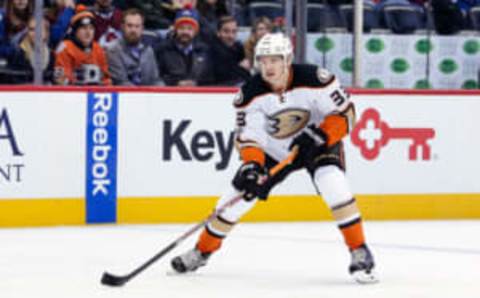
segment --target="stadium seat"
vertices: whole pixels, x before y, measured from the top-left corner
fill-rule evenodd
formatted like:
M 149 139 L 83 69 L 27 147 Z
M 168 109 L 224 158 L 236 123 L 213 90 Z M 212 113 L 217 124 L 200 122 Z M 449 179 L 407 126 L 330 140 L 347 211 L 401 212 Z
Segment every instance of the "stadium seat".
M 245 8 L 241 5 L 237 3 L 235 3 L 233 9 L 233 15 L 231 11 L 230 10 L 230 14 L 232 14 L 236 20 L 238 24 L 238 26 L 242 26 L 242 27 L 246 26 L 250 26 L 251 24 L 248 19 L 248 16 L 247 9 Z
M 479 31 L 480 31 L 480 6 L 475 6 L 470 9 L 469 14 L 470 21 L 474 30 Z
M 314 3 L 307 3 L 307 32 L 321 32 L 329 28 L 344 28 L 347 26 L 340 17 L 337 11 L 328 5 L 324 4 Z
M 414 32 L 415 30 L 425 28 L 425 27 L 422 21 L 423 11 L 419 8 L 412 5 L 386 5 L 383 10 L 384 15 L 385 19 L 386 25 L 393 33 L 400 34 L 409 34 Z
M 259 3 L 257 2 L 266 3 L 277 3 L 282 4 L 283 2 L 283 0 L 252 0 L 248 3 Z
M 254 21 L 256 19 L 260 17 L 265 16 L 274 21 L 277 17 L 282 17 L 284 14 L 283 7 L 281 3 L 268 2 L 262 1 L 254 2 L 248 5 L 248 14 L 250 21 Z
M 370 32 L 374 28 L 378 28 L 378 17 L 376 12 L 374 6 L 370 4 L 364 3 L 363 6 L 363 26 L 364 32 Z M 349 32 L 353 32 L 354 16 L 354 6 L 350 4 L 345 4 L 339 6 L 340 15 L 345 23 Z

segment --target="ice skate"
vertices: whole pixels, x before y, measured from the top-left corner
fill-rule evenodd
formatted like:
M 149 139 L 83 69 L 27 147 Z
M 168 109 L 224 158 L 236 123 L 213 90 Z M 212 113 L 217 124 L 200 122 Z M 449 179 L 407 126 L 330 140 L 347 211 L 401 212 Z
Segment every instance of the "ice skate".
M 196 270 L 200 267 L 206 265 L 208 259 L 211 254 L 204 254 L 195 248 L 188 251 L 172 259 L 171 265 L 175 272 L 179 273 L 183 273 L 192 272 Z
M 358 283 L 365 284 L 369 284 L 378 282 L 378 279 L 375 273 L 374 268 L 374 262 L 373 257 L 370 251 L 366 245 L 362 245 L 362 246 L 352 251 L 351 252 L 351 263 L 349 267 L 349 272 Z

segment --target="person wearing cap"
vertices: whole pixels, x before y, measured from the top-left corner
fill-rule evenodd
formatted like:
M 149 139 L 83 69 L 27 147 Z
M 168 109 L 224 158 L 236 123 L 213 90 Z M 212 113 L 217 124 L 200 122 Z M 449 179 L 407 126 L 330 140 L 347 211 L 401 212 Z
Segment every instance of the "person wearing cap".
M 143 43 L 142 38 L 144 27 L 144 16 L 140 10 L 134 8 L 123 11 L 122 31 L 123 37 L 113 42 L 111 46 L 107 48 L 107 55 L 110 73 L 114 84 L 127 86 L 150 85 L 164 85 L 159 76 L 157 65 L 152 47 Z
M 157 62 L 159 66 L 159 71 L 166 84 L 172 86 L 186 86 L 209 85 L 214 83 L 214 74 L 208 47 L 199 41 L 196 37 L 199 31 L 198 12 L 193 9 L 184 9 L 178 11 L 175 18 L 173 34 L 160 46 L 156 50 Z
M 54 75 L 54 83 L 62 85 L 112 85 L 108 67 L 106 56 L 104 51 L 94 39 L 95 28 L 94 24 L 94 15 L 82 6 L 78 6 L 77 12 L 71 20 L 69 36 L 57 47 Z

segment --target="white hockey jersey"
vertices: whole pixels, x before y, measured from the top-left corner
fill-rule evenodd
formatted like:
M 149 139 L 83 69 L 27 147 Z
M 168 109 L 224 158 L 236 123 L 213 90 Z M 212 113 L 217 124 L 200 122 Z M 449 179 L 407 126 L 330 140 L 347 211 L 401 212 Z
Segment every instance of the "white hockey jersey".
M 293 77 L 290 84 L 283 94 L 274 93 L 260 75 L 256 75 L 243 86 L 235 98 L 234 105 L 237 111 L 236 143 L 239 150 L 246 147 L 259 147 L 268 155 L 278 161 L 283 160 L 289 154 L 289 147 L 293 138 L 300 134 L 305 127 L 311 124 L 320 126 L 328 115 L 341 115 L 345 120 L 348 132 L 354 124 L 354 109 L 348 95 L 341 87 L 337 79 L 330 72 L 313 65 L 302 65 L 292 64 Z

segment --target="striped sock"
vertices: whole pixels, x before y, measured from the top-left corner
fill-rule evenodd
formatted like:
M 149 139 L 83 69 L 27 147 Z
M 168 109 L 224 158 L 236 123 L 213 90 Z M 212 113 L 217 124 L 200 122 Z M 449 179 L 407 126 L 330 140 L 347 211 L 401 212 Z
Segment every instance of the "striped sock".
M 361 246 L 365 243 L 365 239 L 363 231 L 361 216 L 356 203 L 355 198 L 353 198 L 346 202 L 333 207 L 332 208 L 332 213 L 342 233 L 345 242 L 351 251 Z
M 235 223 L 230 222 L 218 216 L 208 224 L 202 232 L 200 236 L 196 246 L 199 251 L 203 253 L 212 253 L 218 250 L 221 246 L 223 240 L 231 230 Z

